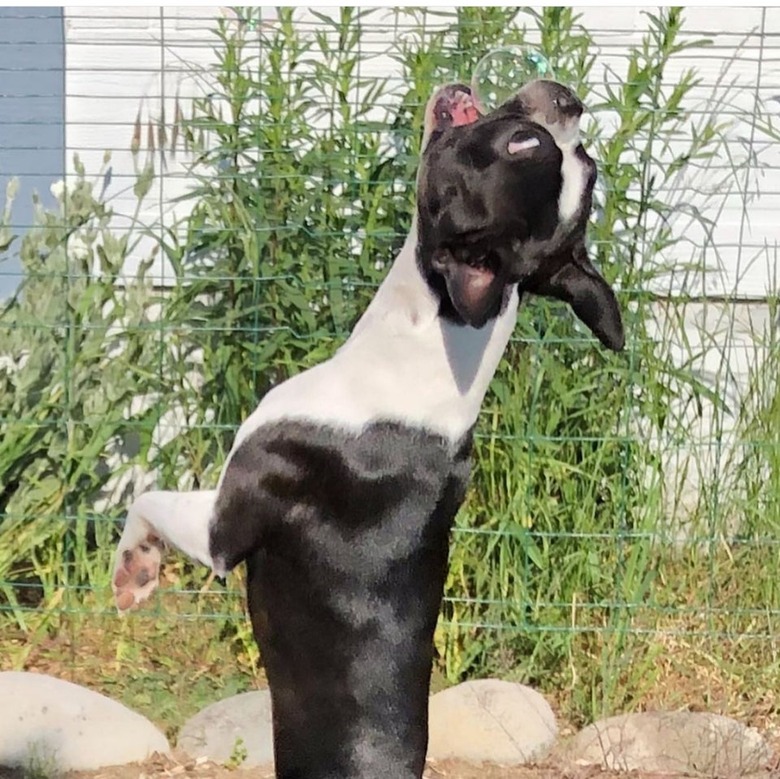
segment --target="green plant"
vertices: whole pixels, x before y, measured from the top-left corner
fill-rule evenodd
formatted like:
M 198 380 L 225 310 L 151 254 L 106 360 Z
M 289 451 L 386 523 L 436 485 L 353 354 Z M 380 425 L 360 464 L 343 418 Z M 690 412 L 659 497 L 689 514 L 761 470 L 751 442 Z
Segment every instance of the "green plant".
M 625 75 L 595 82 L 587 34 L 569 8 L 532 13 L 543 53 L 551 60 L 558 77 L 581 86 L 593 114 L 588 141 L 606 189 L 590 234 L 601 271 L 619 288 L 630 342 L 626 356 L 609 356 L 572 331 L 572 320 L 562 306 L 532 300 L 520 314 L 520 343 L 510 348 L 492 387 L 478 431 L 473 487 L 455 535 L 445 616 L 450 625 L 439 630 L 438 647 L 451 681 L 476 673 L 496 672 L 567 690 L 570 714 L 583 719 L 631 705 L 651 686 L 658 647 L 648 643 L 639 629 L 652 616 L 665 535 L 675 521 L 666 514 L 664 441 L 685 437 L 688 408 L 707 403 L 722 409 L 719 391 L 706 385 L 687 365 L 674 362 L 664 334 L 684 329 L 684 308 L 672 306 L 660 339 L 656 296 L 670 269 L 665 258 L 685 240 L 672 226 L 674 216 L 686 210 L 684 190 L 675 190 L 679 174 L 724 152 L 725 141 L 718 115 L 732 93 L 719 93 L 704 116 L 690 114 L 690 95 L 698 80 L 694 71 L 686 71 L 670 92 L 665 85 L 669 64 L 682 53 L 707 46 L 707 41 L 681 39 L 682 13 L 678 8 L 647 15 L 649 29 L 640 45 L 629 51 Z M 699 356 L 692 346 L 684 358 L 692 362 Z M 506 43 L 501 32 L 487 46 Z M 613 120 L 607 133 L 601 117 Z M 686 270 L 701 267 L 695 257 Z
M 48 749 L 44 746 L 40 746 L 37 744 L 32 744 L 29 749 L 27 758 L 22 769 L 22 779 L 56 779 L 61 773 L 57 767 L 56 756 Z
M 90 181 L 77 158 L 75 182 L 61 190 L 55 210 L 45 210 L 36 198 L 34 224 L 18 244 L 25 280 L 0 314 L 0 341 L 3 345 L 0 385 L 0 608 L 10 611 L 19 626 L 27 625 L 27 611 L 42 605 L 49 608 L 78 601 L 81 588 L 105 587 L 109 560 L 106 555 L 116 534 L 113 526 L 95 513 L 95 505 L 132 464 L 121 450 L 134 437 L 146 452 L 158 410 L 134 403 L 142 393 L 160 390 L 156 368 L 158 348 L 148 312 L 155 298 L 143 277 L 149 262 L 141 263 L 135 277 L 126 277 L 125 261 L 133 247 L 127 232 L 117 237 L 110 228 L 112 212 L 95 191 L 103 176 Z M 11 184 L 7 192 L 3 232 L 7 234 L 15 186 Z M 114 511 L 122 507 L 114 494 Z M 14 242 L 3 241 L 7 252 Z
M 239 735 L 236 739 L 230 756 L 224 765 L 229 768 L 240 768 L 248 756 L 248 752 L 245 744 L 242 738 Z
M 384 85 L 381 80 L 366 86 L 359 102 L 347 98 L 359 74 L 359 42 L 366 13 L 345 7 L 334 20 L 321 15 L 322 29 L 306 43 L 293 21 L 293 9 L 280 9 L 278 23 L 269 28 L 250 25 L 260 10 L 242 8 L 243 24 L 220 21 L 216 30 L 218 65 L 209 95 L 196 101 L 191 117 L 182 120 L 182 135 L 198 157 L 190 172 L 195 185 L 187 197 L 194 207 L 183 223 L 170 231 L 163 245 L 177 280 L 166 310 L 166 319 L 174 328 L 184 356 L 176 367 L 186 367 L 194 353 L 204 380 L 196 396 L 183 387 L 181 402 L 199 413 L 214 412 L 208 423 L 225 432 L 219 437 L 195 429 L 176 445 L 199 451 L 197 460 L 220 461 L 236 427 L 254 408 L 258 400 L 272 385 L 327 356 L 362 311 L 389 260 L 400 208 L 408 206 L 407 192 L 399 196 L 380 143 L 383 124 L 366 118 Z

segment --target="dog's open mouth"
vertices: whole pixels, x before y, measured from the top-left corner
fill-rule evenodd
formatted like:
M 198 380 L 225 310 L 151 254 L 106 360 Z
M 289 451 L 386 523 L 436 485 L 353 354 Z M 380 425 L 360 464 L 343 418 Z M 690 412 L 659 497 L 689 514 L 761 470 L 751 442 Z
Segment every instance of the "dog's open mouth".
M 440 250 L 438 258 L 441 264 L 438 269 L 445 279 L 450 298 L 455 308 L 465 321 L 475 327 L 481 327 L 490 318 L 498 314 L 503 296 L 501 292 L 505 286 L 505 280 L 498 254 L 493 250 L 476 250 L 472 247 L 464 246 L 454 250 Z
M 466 248 L 462 253 L 464 256 L 457 258 L 467 266 L 474 278 L 481 278 L 486 286 L 491 283 L 499 273 L 500 269 L 500 260 L 494 251 L 471 252 Z
M 469 261 L 463 265 L 464 280 L 465 284 L 470 291 L 470 297 L 481 296 L 494 282 L 498 271 L 490 266 L 487 256 L 483 257 Z
M 485 248 L 484 243 L 480 246 L 470 245 L 468 243 L 451 250 L 452 256 L 457 262 L 467 267 L 476 275 L 483 275 L 491 280 L 498 275 L 502 268 L 500 258 L 497 252 L 492 248 Z

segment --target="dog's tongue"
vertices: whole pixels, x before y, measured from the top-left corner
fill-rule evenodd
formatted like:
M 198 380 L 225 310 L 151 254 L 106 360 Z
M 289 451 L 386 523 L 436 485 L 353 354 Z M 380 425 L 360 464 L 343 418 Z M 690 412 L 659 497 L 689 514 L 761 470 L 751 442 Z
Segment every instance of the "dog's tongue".
M 447 284 L 450 297 L 456 309 L 471 326 L 482 327 L 491 316 L 495 316 L 497 312 L 493 310 L 504 283 L 494 272 L 486 268 L 474 267 L 463 264 L 454 264 L 449 270 Z

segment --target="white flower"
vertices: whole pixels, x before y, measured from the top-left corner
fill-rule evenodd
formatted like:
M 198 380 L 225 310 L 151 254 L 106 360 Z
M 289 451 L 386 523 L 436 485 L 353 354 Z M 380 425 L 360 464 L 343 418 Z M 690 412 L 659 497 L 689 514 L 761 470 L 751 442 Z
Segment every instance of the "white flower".
M 53 197 L 59 201 L 63 199 L 65 192 L 65 181 L 61 179 L 51 184 L 50 191 Z
M 8 203 L 14 200 L 18 192 L 19 188 L 19 179 L 15 177 L 9 180 L 6 187 L 6 199 Z

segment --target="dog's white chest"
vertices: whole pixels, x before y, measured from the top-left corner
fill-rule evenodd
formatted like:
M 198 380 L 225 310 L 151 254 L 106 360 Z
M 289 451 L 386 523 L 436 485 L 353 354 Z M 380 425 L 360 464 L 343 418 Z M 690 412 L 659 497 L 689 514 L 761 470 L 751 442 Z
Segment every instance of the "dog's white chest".
M 234 447 L 260 425 L 285 419 L 297 419 L 331 425 L 339 429 L 358 431 L 371 422 L 389 420 L 437 433 L 457 442 L 475 423 L 485 393 L 513 329 L 517 307 L 517 295 L 515 291 L 503 315 L 480 330 L 448 324 L 437 319 L 417 334 L 389 333 L 371 327 L 363 331 L 360 338 L 346 344 L 332 359 L 294 377 L 270 392 L 239 430 Z
M 581 206 L 583 194 L 587 188 L 589 175 L 588 167 L 576 154 L 576 144 L 567 144 L 561 147 L 563 157 L 561 166 L 562 186 L 558 203 L 559 218 L 561 223 L 565 223 L 574 218 L 577 214 Z

